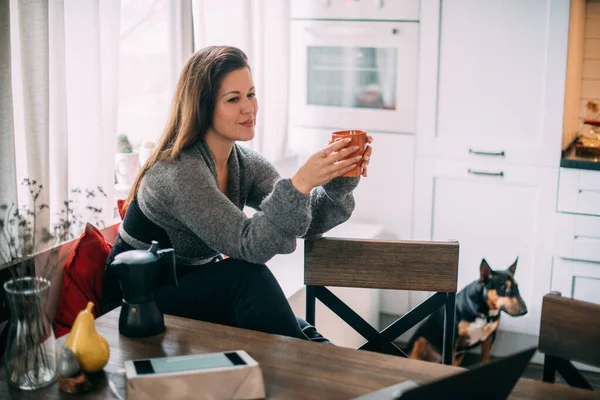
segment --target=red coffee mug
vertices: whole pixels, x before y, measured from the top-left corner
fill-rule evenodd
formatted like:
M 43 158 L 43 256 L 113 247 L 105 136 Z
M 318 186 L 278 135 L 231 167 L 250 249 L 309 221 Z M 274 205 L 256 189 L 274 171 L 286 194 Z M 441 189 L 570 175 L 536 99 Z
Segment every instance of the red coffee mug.
M 360 146 L 358 147 L 360 148 L 345 159 L 355 157 L 360 154 L 364 154 L 366 149 L 367 139 L 367 132 L 362 130 L 343 130 L 341 131 L 337 131 L 332 133 L 330 143 L 332 143 L 345 138 L 350 138 L 351 140 L 346 147 Z M 357 166 L 342 176 L 346 177 L 356 177 L 360 176 L 360 168 L 362 161 L 361 159 L 357 164 Z

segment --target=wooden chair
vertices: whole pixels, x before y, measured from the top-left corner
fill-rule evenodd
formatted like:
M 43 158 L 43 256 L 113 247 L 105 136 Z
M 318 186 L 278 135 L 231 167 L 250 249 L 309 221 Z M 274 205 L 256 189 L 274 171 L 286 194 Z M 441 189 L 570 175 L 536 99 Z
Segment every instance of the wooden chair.
M 538 349 L 545 355 L 544 364 L 543 380 L 554 384 L 557 371 L 570 386 L 592 389 L 591 386 L 570 361 L 577 361 L 590 365 L 600 367 L 600 305 L 570 298 L 562 297 L 560 292 L 551 292 L 543 297 L 539 342 Z
M 316 299 L 318 299 L 367 340 L 359 349 L 383 352 L 389 354 L 407 356 L 391 342 L 444 305 L 445 310 L 442 359 L 445 364 L 452 364 L 455 322 L 455 297 L 457 289 L 457 281 L 459 246 L 458 242 L 432 242 L 365 240 L 330 238 L 321 238 L 316 240 L 306 240 L 305 248 L 306 319 L 310 324 L 315 324 Z M 391 324 L 381 332 L 374 328 L 330 291 L 325 286 L 424 291 L 437 292 Z

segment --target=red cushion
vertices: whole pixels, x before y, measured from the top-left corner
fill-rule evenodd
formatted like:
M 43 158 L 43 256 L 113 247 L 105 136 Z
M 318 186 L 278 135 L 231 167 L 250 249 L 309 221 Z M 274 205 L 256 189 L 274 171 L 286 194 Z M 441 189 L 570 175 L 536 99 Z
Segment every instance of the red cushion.
M 79 312 L 86 308 L 88 301 L 92 301 L 94 305 L 93 313 L 96 318 L 99 314 L 99 306 L 101 298 L 105 263 L 113 246 L 105 240 L 101 232 L 92 225 L 88 223 L 83 233 L 77 241 L 72 253 L 63 270 L 63 283 L 57 312 L 53 326 L 57 338 L 69 332 Z

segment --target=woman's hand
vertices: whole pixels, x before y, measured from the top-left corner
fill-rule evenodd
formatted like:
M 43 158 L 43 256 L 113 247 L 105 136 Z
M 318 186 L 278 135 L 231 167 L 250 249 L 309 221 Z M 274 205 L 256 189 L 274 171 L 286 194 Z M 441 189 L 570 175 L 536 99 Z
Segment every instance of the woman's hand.
M 333 179 L 346 173 L 356 167 L 363 157 L 362 155 L 358 155 L 342 160 L 358 150 L 359 146 L 355 146 L 344 148 L 352 140 L 348 138 L 334 142 L 311 156 L 306 162 L 296 173 L 291 179 L 292 185 L 300 192 L 306 195 L 310 193 L 313 188 L 323 185 Z M 365 155 L 371 155 L 369 146 Z
M 364 177 L 367 177 L 367 167 L 369 163 L 371 157 L 372 151 L 372 147 L 368 145 L 368 144 L 372 143 L 373 139 L 371 136 L 367 136 L 367 144 L 364 154 L 363 152 L 363 157 L 361 165 L 360 175 Z

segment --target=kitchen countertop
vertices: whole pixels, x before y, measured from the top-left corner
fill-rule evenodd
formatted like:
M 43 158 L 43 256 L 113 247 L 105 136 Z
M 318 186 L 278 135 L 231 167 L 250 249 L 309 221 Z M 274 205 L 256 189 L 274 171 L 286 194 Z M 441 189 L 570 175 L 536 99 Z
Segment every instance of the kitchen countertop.
M 560 165 L 563 168 L 571 168 L 580 169 L 595 170 L 600 171 L 600 157 L 581 157 L 576 155 L 574 146 L 570 145 L 567 149 L 562 152 L 562 155 Z

